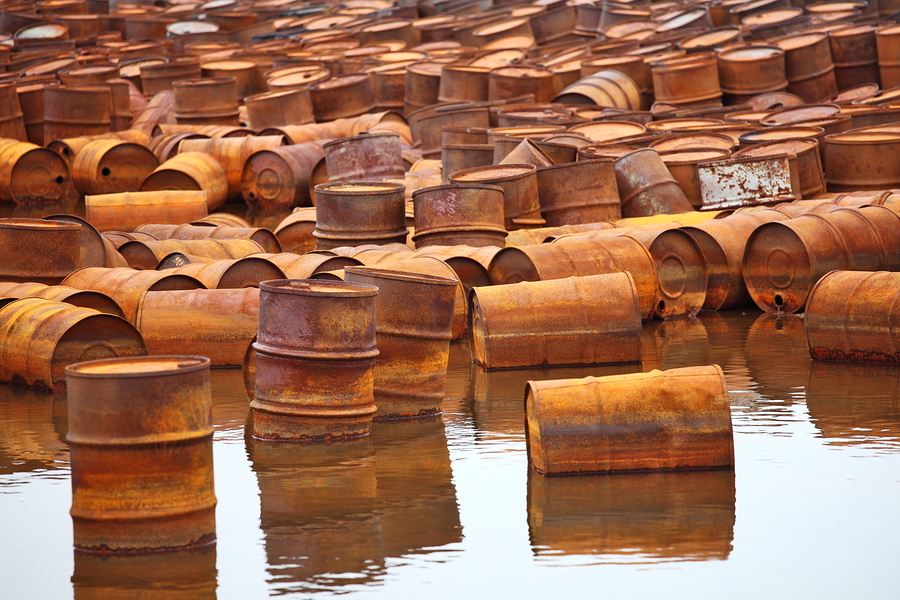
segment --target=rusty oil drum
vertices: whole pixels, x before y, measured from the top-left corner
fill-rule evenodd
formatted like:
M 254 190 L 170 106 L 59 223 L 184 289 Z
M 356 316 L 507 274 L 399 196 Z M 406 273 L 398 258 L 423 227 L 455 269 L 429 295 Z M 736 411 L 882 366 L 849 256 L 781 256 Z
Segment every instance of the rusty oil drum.
M 179 225 L 169 224 L 145 224 L 135 229 L 136 232 L 147 233 L 159 240 L 168 239 L 193 240 L 202 239 L 249 239 L 259 244 L 263 251 L 269 253 L 277 253 L 281 251 L 281 247 L 274 233 L 269 229 L 258 227 L 237 227 L 225 225 L 213 227 L 184 223 Z
M 806 333 L 811 357 L 815 360 L 825 361 L 900 364 L 900 337 L 895 326 L 897 309 L 896 300 L 900 291 L 900 273 L 887 272 L 833 271 L 818 281 L 810 293 L 805 312 Z
M 89 195 L 85 197 L 85 210 L 87 220 L 99 231 L 132 231 L 146 223 L 166 223 L 177 224 L 193 221 L 207 216 L 207 193 L 203 191 L 159 191 L 127 192 L 111 194 Z
M 824 140 L 824 169 L 828 192 L 838 192 L 888 189 L 900 186 L 900 132 L 875 128 L 869 128 L 827 135 Z
M 833 62 L 827 34 L 823 32 L 805 32 L 776 39 L 771 41 L 785 51 L 785 66 L 788 83 L 787 92 L 798 96 L 809 103 L 819 102 L 836 94 L 838 90 Z
M 251 405 L 251 430 L 254 437 L 262 439 L 289 439 L 297 441 L 336 440 L 365 436 L 371 432 L 372 417 L 376 411 L 373 392 L 375 361 L 378 352 L 376 345 L 375 303 L 378 290 L 372 286 L 341 282 L 305 280 L 273 280 L 260 284 L 260 307 L 259 334 L 252 346 L 256 352 L 257 370 Z
M 148 270 L 156 269 L 164 258 L 170 254 L 178 252 L 186 255 L 215 260 L 242 258 L 263 251 L 261 245 L 250 239 L 176 239 L 154 240 L 131 240 L 119 246 L 118 250 L 132 268 Z
M 641 362 L 641 314 L 633 278 L 627 273 L 610 274 L 474 288 L 471 294 L 470 340 L 474 360 L 488 369 L 554 365 L 593 364 Z M 579 318 L 573 322 L 564 316 L 578 313 Z
M 540 203 L 536 166 L 528 164 L 506 164 L 504 165 L 493 165 L 469 169 L 450 174 L 450 183 L 474 183 L 494 185 L 504 189 L 504 225 L 507 230 L 542 226 L 546 222 L 540 215 Z
M 440 413 L 444 392 L 454 316 L 457 280 L 422 274 L 367 267 L 346 267 L 344 281 L 377 287 L 378 293 L 375 302 L 376 336 L 379 355 L 376 362 L 374 376 L 375 420 L 402 419 L 432 416 Z
M 142 183 L 140 188 L 140 192 L 157 192 L 183 190 L 188 191 L 199 191 L 205 193 L 207 209 L 211 211 L 221 207 L 227 199 L 229 190 L 228 175 L 220 162 L 214 157 L 204 152 L 182 152 L 158 166 Z
M 278 224 L 274 232 L 284 252 L 302 255 L 315 250 L 316 244 L 312 233 L 315 228 L 316 216 L 316 207 L 304 207 L 296 209 Z M 302 277 L 290 276 L 290 278 L 308 278 L 308 276 Z
M 504 200 L 503 189 L 497 186 L 474 184 L 450 184 L 419 189 L 413 192 L 415 223 L 415 232 L 413 239 L 417 247 L 466 245 L 475 247 L 490 246 L 504 247 L 507 234 L 503 224 Z
M 71 178 L 68 165 L 63 158 L 52 151 L 28 142 L 18 142 L 14 140 L 0 140 L 0 201 L 14 202 L 18 205 L 27 205 L 53 203 L 57 204 L 76 199 L 78 195 Z
M 648 148 L 628 153 L 616 159 L 615 164 L 616 183 L 621 201 L 622 217 L 634 217 L 647 216 L 661 213 L 674 214 L 690 212 L 693 208 L 679 184 L 673 177 L 656 151 Z
M 713 53 L 700 53 L 695 55 L 651 63 L 651 73 L 656 101 L 679 105 L 717 101 L 722 97 L 716 57 Z
M 227 198 L 239 198 L 241 194 L 241 181 L 243 168 L 248 158 L 257 151 L 281 147 L 287 143 L 284 135 L 266 135 L 264 136 L 247 136 L 236 138 L 186 139 L 179 144 L 179 153 L 204 153 L 214 158 L 225 171 L 227 184 Z
M 621 207 L 615 178 L 614 161 L 610 159 L 596 159 L 539 167 L 537 171 L 539 198 L 542 216 L 549 227 L 604 221 L 614 221 L 621 218 Z
M 104 313 L 122 317 L 124 314 L 120 307 L 110 298 L 104 294 L 98 292 L 81 290 L 59 285 L 50 286 L 33 282 L 18 283 L 14 282 L 0 282 L 0 306 L 4 306 L 14 299 L 27 298 L 40 298 L 57 302 L 64 302 L 80 308 L 89 308 Z
M 239 125 L 237 87 L 234 77 L 218 77 L 202 79 L 187 79 L 173 82 L 175 118 L 179 124 L 208 125 Z
M 76 188 L 83 194 L 101 194 L 137 191 L 146 177 L 159 166 L 156 156 L 144 146 L 115 139 L 102 139 L 89 142 L 75 155 L 72 168 L 72 178 Z
M 35 282 L 51 285 L 59 284 L 62 280 L 79 267 L 81 238 L 81 226 L 75 223 L 37 219 L 14 219 L 0 219 L 0 281 Z
M 248 157 L 244 164 L 241 180 L 241 194 L 247 204 L 264 210 L 297 206 L 309 206 L 313 203 L 311 191 L 316 182 L 315 174 L 324 161 L 323 143 L 318 141 L 311 141 L 254 152 Z
M 124 356 L 140 356 L 146 354 L 146 348 L 138 331 L 120 317 L 65 303 L 37 298 L 26 298 L 13 301 L 0 308 L 0 333 L 5 341 L 0 347 L 0 381 L 60 392 L 66 388 L 65 366 L 86 360 Z
M 376 181 L 402 179 L 405 173 L 400 136 L 390 133 L 366 134 L 333 140 L 322 145 L 329 180 L 334 182 L 357 181 Z
M 49 141 L 86 135 L 102 134 L 111 131 L 111 92 L 108 86 L 85 87 L 49 86 L 44 88 L 45 115 L 44 120 L 44 140 Z
M 223 259 L 209 260 L 205 258 L 179 252 L 166 254 L 159 262 L 158 269 L 165 270 L 174 274 L 190 276 L 198 280 L 208 289 L 225 289 L 256 288 L 261 281 L 287 277 L 285 273 L 269 260 L 255 255 L 232 259 Z M 192 262 L 187 262 L 186 258 Z
M 526 440 L 530 466 L 542 474 L 581 473 L 671 469 L 721 469 L 734 467 L 734 450 L 730 403 L 724 375 L 718 364 L 631 374 L 568 380 L 532 381 L 527 384 L 525 396 Z
M 367 244 L 405 243 L 407 235 L 405 215 L 405 185 L 397 183 L 377 182 L 334 182 L 315 186 L 316 196 L 316 228 L 313 234 L 317 241 L 317 249 L 326 250 L 341 246 L 357 246 Z
M 785 64 L 785 51 L 776 46 L 752 45 L 725 49 L 718 54 L 719 80 L 726 104 L 740 104 L 759 94 L 782 91 L 788 87 Z
M 208 358 L 175 355 L 97 360 L 70 365 L 66 370 L 68 393 L 68 433 L 66 438 L 71 450 L 73 501 L 71 511 L 76 549 L 114 554 L 160 552 L 215 543 L 215 498 L 213 474 L 211 389 Z

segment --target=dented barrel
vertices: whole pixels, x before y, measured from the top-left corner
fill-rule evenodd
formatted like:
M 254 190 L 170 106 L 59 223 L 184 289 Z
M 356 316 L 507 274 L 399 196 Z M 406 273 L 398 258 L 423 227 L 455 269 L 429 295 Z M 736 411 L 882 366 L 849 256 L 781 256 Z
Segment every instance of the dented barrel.
M 342 246 L 355 246 L 370 244 L 404 243 L 407 236 L 405 216 L 405 185 L 387 182 L 337 182 L 316 185 L 316 227 L 313 234 L 317 241 L 317 249 L 324 250 Z

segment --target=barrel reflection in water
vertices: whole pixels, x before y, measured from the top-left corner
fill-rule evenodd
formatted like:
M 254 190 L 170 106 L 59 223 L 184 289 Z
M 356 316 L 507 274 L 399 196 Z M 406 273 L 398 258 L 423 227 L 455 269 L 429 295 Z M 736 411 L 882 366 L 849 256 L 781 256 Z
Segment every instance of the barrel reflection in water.
M 63 395 L 50 395 L 45 392 L 16 386 L 0 385 L 0 476 L 21 473 L 42 472 L 67 469 L 69 460 L 68 445 L 64 442 L 68 427 L 67 418 L 67 403 Z M 17 480 L 0 480 L 0 488 Z
M 386 574 L 386 558 L 433 552 L 463 539 L 444 426 L 439 417 L 396 423 L 374 423 L 371 437 L 333 444 L 309 444 L 273 443 L 247 437 L 248 452 L 261 492 L 261 522 L 270 574 L 269 585 L 271 594 L 325 591 L 340 593 L 341 587 L 380 584 Z
M 569 555 L 604 555 L 604 562 L 649 562 L 715 560 L 727 560 L 732 548 L 735 519 L 735 476 L 733 471 L 708 471 L 704 472 L 671 472 L 581 476 L 546 477 L 530 471 L 528 479 L 528 524 L 532 550 L 536 556 Z

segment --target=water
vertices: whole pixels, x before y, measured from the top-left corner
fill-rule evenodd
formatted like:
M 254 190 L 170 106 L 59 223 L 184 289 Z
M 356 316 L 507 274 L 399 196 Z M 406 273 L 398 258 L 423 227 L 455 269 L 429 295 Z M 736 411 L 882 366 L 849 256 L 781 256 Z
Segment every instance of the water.
M 644 326 L 644 365 L 551 369 L 486 373 L 469 362 L 466 345 L 453 345 L 443 417 L 416 422 L 376 425 L 371 439 L 316 448 L 244 439 L 247 403 L 238 369 L 213 371 L 218 545 L 210 551 L 114 560 L 74 554 L 72 546 L 65 398 L 0 385 L 0 593 L 5 598 L 228 598 L 371 596 L 390 598 L 553 597 L 572 592 L 614 597 L 718 598 L 894 596 L 898 585 L 894 569 L 900 520 L 895 517 L 900 491 L 900 370 L 888 367 L 811 363 L 800 316 L 777 319 L 747 309 Z M 732 400 L 736 462 L 734 472 L 661 473 L 545 479 L 528 471 L 523 434 L 522 394 L 525 380 L 599 375 L 712 363 L 723 366 Z

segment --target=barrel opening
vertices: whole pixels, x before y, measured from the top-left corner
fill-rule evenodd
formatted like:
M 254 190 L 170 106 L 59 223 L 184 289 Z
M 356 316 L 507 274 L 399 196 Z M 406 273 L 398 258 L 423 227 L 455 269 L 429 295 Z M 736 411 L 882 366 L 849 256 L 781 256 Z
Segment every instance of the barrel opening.
M 106 177 L 110 175 L 111 174 L 111 170 L 107 167 L 103 167 L 101 171 L 102 176 Z
M 664 312 L 666 308 L 666 304 L 664 300 L 660 300 L 658 303 L 657 308 L 660 313 Z
M 783 308 L 784 304 L 784 299 L 780 294 L 776 294 L 773 299 L 773 301 L 775 305 L 779 310 Z
M 248 196 L 250 200 L 254 200 L 255 198 L 255 193 L 253 192 L 249 192 Z
M 62 176 L 57 176 L 55 180 L 57 184 L 62 184 L 64 181 L 64 177 Z

